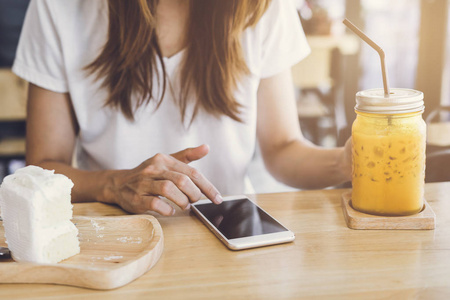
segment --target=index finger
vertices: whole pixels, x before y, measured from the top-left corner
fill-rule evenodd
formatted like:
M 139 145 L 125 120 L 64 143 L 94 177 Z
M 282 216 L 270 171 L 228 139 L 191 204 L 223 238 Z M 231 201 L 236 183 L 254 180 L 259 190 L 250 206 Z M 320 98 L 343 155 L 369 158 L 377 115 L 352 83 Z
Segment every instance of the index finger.
M 206 197 L 216 204 L 222 203 L 223 199 L 221 195 L 217 189 L 201 172 L 194 168 L 171 157 L 169 167 L 173 171 L 179 172 L 184 174 L 188 176 L 192 181 L 201 191 Z

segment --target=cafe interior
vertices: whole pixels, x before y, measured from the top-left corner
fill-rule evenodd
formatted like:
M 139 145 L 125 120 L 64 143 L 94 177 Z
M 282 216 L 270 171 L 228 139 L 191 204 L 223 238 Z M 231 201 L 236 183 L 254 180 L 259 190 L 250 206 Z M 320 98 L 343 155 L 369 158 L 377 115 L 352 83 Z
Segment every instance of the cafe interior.
M 355 0 L 299 0 L 296 5 L 311 51 L 310 55 L 291 69 L 297 98 L 298 115 L 303 135 L 317 145 L 328 147 L 342 146 L 351 134 L 351 127 L 356 115 L 354 111 L 356 91 L 383 87 L 379 57 L 375 51 L 341 23 L 345 16 L 361 29 L 385 50 L 390 86 L 415 89 L 424 92 L 425 110 L 423 116 L 428 124 L 426 182 L 450 181 L 450 158 L 450 139 L 447 134 L 449 128 L 448 117 L 450 101 L 450 64 L 448 12 L 446 1 L 406 0 L 393 1 Z M 29 1 L 25 0 L 0 0 L 0 179 L 24 166 L 27 83 L 12 73 L 11 69 L 24 15 Z M 248 173 L 257 193 L 288 191 L 293 189 L 276 181 L 267 173 L 257 150 Z
M 297 104 L 298 119 L 303 135 L 314 144 L 327 148 L 342 147 L 352 135 L 352 125 L 356 120 L 355 98 L 356 92 L 376 88 L 383 89 L 383 77 L 379 53 L 342 23 L 346 17 L 384 50 L 389 87 L 411 89 L 423 92 L 425 109 L 422 116 L 426 124 L 425 198 L 429 201 L 420 213 L 411 218 L 365 217 L 351 207 L 347 193 L 352 186 L 351 182 L 321 190 L 304 191 L 287 186 L 273 179 L 266 170 L 258 146 L 249 169 L 249 176 L 255 191 L 252 199 L 294 231 L 297 239 L 292 243 L 236 252 L 228 250 L 199 222 L 187 212 L 178 210 L 173 218 L 157 217 L 165 236 L 164 253 L 153 269 L 125 287 L 115 289 L 125 283 L 91 285 L 87 283 L 93 276 L 82 275 L 69 283 L 46 273 L 45 278 L 31 286 L 37 297 L 57 299 L 86 299 L 104 296 L 110 300 L 125 297 L 148 299 L 151 294 L 158 299 L 304 299 L 450 299 L 450 268 L 448 256 L 450 229 L 449 199 L 450 161 L 450 1 L 442 0 L 272 0 L 277 1 L 294 1 L 311 53 L 291 69 Z M 0 182 L 6 176 L 25 166 L 27 83 L 11 71 L 21 27 L 29 0 L 0 0 Z M 126 215 L 119 207 L 85 203 L 74 205 L 74 215 L 105 216 Z M 20 285 L 6 284 L 3 291 L 0 283 L 0 296 L 26 298 L 30 296 Z M 128 253 L 117 250 L 100 259 L 103 263 L 116 262 L 119 266 Z M 71 285 L 96 289 L 114 289 L 102 294 L 88 290 L 67 287 Z M 0 276 L 0 282 L 22 282 L 7 278 Z M 141 224 L 127 223 L 128 229 L 138 228 Z M 39 283 L 58 283 L 64 286 L 53 287 Z

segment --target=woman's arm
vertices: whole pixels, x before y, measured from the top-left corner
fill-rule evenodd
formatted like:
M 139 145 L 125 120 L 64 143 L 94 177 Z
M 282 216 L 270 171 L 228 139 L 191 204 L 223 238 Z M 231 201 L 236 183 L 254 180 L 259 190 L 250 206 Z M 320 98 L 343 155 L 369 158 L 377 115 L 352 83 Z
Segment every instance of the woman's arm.
M 100 201 L 105 200 L 101 186 L 106 184 L 98 180 L 105 180 L 104 172 L 87 172 L 75 169 L 71 167 L 74 148 L 78 131 L 78 126 L 71 103 L 70 97 L 68 93 L 57 93 L 44 89 L 30 83 L 28 96 L 27 111 L 26 163 L 40 166 L 46 169 L 54 169 L 57 173 L 61 173 L 71 178 L 75 185 L 72 194 L 72 201 L 76 202 L 97 200 Z
M 29 91 L 27 113 L 26 162 L 47 169 L 54 170 L 69 177 L 74 183 L 72 202 L 95 201 L 118 204 L 127 211 L 138 213 L 143 213 L 149 210 L 156 211 L 164 215 L 171 215 L 174 211 L 172 207 L 159 197 L 164 196 L 182 208 L 189 208 L 189 203 L 199 200 L 203 194 L 216 203 L 221 203 L 221 198 L 216 188 L 200 173 L 195 169 L 187 165 L 191 161 L 200 159 L 208 153 L 209 149 L 206 145 L 193 148 L 186 149 L 172 155 L 158 154 L 150 158 L 134 169 L 124 170 L 86 171 L 73 168 L 71 164 L 78 130 L 78 124 L 74 113 L 69 94 L 53 92 L 30 84 Z
M 300 129 L 290 69 L 272 77 L 261 80 L 258 92 L 258 110 L 257 133 L 262 154 L 266 167 L 273 176 L 280 181 L 293 187 L 313 189 L 335 185 L 351 180 L 351 140 L 347 141 L 345 147 L 328 149 L 322 148 L 314 145 L 303 137 Z

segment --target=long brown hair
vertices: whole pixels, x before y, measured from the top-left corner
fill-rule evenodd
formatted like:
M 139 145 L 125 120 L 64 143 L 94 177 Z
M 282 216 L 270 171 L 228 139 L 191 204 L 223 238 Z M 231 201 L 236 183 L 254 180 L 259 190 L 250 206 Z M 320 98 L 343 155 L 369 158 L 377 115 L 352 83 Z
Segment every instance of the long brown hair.
M 240 78 L 249 72 L 243 56 L 240 40 L 242 31 L 247 27 L 255 25 L 266 10 L 271 0 L 190 0 L 189 25 L 187 29 L 187 44 L 180 72 L 180 92 L 178 99 L 182 119 L 185 119 L 188 95 L 194 94 L 197 99 L 191 120 L 192 121 L 200 108 L 216 116 L 225 115 L 237 121 L 241 121 L 239 115 L 241 106 L 232 96 Z M 92 73 L 97 73 L 98 78 L 104 77 L 104 85 L 110 93 L 105 105 L 120 109 L 128 119 L 133 120 L 135 109 L 153 100 L 160 105 L 165 93 L 167 84 L 162 52 L 159 46 L 156 31 L 156 8 L 159 0 L 108 0 L 109 14 L 108 39 L 101 53 L 86 69 Z M 158 82 L 162 89 L 159 99 L 153 99 L 153 76 L 163 79 Z M 160 75 L 156 66 L 159 61 L 162 67 Z M 132 95 L 137 95 L 137 101 L 133 104 Z

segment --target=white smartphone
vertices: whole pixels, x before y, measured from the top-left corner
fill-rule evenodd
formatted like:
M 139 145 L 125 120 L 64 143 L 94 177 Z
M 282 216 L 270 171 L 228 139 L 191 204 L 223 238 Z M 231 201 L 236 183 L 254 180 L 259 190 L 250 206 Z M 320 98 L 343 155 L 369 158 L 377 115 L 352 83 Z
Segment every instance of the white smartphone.
M 229 249 L 238 250 L 282 243 L 290 242 L 295 239 L 295 235 L 278 221 L 245 196 L 232 196 L 230 197 L 225 197 L 223 202 L 219 206 L 213 203 L 209 200 L 201 200 L 195 203 L 191 204 L 191 209 L 202 221 Z

